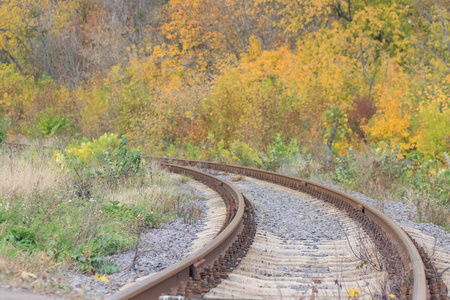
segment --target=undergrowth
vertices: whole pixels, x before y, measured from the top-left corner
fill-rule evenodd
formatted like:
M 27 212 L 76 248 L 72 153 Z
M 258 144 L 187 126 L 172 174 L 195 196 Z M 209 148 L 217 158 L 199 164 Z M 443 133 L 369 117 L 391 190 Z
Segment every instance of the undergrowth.
M 48 285 L 54 285 L 53 279 L 62 269 L 91 274 L 110 274 L 118 271 L 118 266 L 104 258 L 108 255 L 131 249 L 139 242 L 140 233 L 151 228 L 156 228 L 163 222 L 178 217 L 177 205 L 186 198 L 180 193 L 178 184 L 154 164 L 141 160 L 141 152 L 137 149 L 128 150 L 126 139 L 112 134 L 106 134 L 97 140 L 77 142 L 59 151 L 32 147 L 22 151 L 2 145 L 0 149 L 0 281 L 25 281 L 36 282 L 42 280 Z M 23 272 L 32 275 L 22 276 Z

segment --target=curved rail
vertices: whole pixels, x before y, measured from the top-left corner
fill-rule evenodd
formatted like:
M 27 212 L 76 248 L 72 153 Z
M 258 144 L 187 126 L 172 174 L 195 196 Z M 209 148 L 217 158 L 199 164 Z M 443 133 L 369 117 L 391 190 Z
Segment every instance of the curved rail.
M 227 218 L 219 234 L 208 244 L 195 253 L 153 275 L 146 279 L 118 292 L 107 298 L 111 300 L 126 299 L 157 299 L 162 294 L 183 295 L 190 297 L 200 296 L 211 288 L 215 287 L 238 263 L 245 254 L 253 240 L 256 225 L 252 206 L 234 186 L 213 176 L 190 168 L 162 163 L 172 172 L 187 175 L 207 185 L 214 190 L 218 192 L 225 201 L 227 206 Z
M 181 159 L 169 159 L 163 158 L 162 161 L 176 163 L 182 165 L 187 165 L 227 172 L 240 174 L 258 179 L 268 181 L 310 194 L 315 197 L 331 203 L 341 209 L 346 210 L 349 215 L 359 221 L 369 235 L 374 241 L 377 247 L 382 253 L 386 261 L 386 269 L 391 275 L 395 275 L 397 279 L 393 282 L 397 287 L 401 287 L 399 294 L 408 299 L 421 300 L 430 299 L 430 289 L 434 295 L 436 290 L 440 290 L 440 287 L 429 287 L 427 284 L 427 276 L 422 258 L 418 250 L 407 234 L 394 222 L 385 215 L 375 208 L 349 195 L 310 181 L 259 169 L 219 163 L 204 161 L 193 161 Z

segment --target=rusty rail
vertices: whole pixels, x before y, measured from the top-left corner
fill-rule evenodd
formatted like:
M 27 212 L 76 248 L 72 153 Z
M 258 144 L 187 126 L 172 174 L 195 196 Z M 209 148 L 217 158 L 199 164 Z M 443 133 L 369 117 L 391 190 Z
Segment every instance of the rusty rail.
M 220 232 L 211 242 L 195 253 L 144 280 L 114 294 L 106 299 L 112 300 L 127 299 L 157 299 L 162 294 L 178 295 L 190 297 L 199 297 L 221 282 L 236 266 L 251 245 L 256 231 L 256 226 L 253 208 L 248 200 L 244 198 L 240 192 L 230 184 L 211 175 L 195 170 L 191 168 L 162 163 L 169 171 L 189 176 L 207 185 L 221 195 L 227 205 L 227 215 L 225 223 Z
M 412 299 L 416 300 L 437 299 L 443 294 L 442 280 L 430 280 L 428 285 L 423 259 L 416 246 L 406 233 L 394 222 L 378 210 L 371 206 L 349 195 L 310 181 L 263 170 L 252 168 L 205 161 L 195 161 L 179 159 L 171 159 L 163 158 L 161 161 L 175 163 L 181 165 L 186 165 L 226 172 L 240 174 L 262 180 L 271 182 L 310 194 L 317 198 L 328 202 L 347 212 L 350 216 L 358 221 L 369 235 L 383 255 L 388 273 L 396 276 L 396 286 L 401 299 Z M 439 281 L 439 286 L 434 285 L 437 281 Z

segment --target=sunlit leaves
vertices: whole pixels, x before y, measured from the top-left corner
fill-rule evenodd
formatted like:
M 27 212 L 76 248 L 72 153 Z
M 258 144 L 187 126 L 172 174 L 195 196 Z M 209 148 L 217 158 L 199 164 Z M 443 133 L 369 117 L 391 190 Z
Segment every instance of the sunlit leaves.
M 422 152 L 435 159 L 438 158 L 444 160 L 444 152 L 449 151 L 450 147 L 450 98 L 447 86 L 436 90 L 431 94 L 426 95 L 429 100 L 429 103 L 423 103 L 420 108 L 419 115 L 421 123 L 421 127 L 419 136 L 418 149 Z
M 412 134 L 410 128 L 411 123 L 412 111 L 408 104 L 408 100 L 411 96 L 409 93 L 409 83 L 405 73 L 403 73 L 401 68 L 393 62 L 386 60 L 386 75 L 383 81 L 378 84 L 375 89 L 378 96 L 375 102 L 377 109 L 377 113 L 365 128 L 367 133 L 372 140 L 377 141 L 388 141 L 394 145 L 398 145 L 403 150 L 409 150 L 415 147 L 416 138 Z

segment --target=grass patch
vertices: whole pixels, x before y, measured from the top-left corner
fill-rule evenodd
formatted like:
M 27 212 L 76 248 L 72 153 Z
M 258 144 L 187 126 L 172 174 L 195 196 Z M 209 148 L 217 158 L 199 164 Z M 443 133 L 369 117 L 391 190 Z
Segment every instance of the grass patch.
M 103 257 L 112 254 L 131 249 L 139 242 L 139 233 L 157 227 L 163 222 L 179 217 L 179 203 L 185 201 L 178 184 L 154 164 L 140 160 L 140 152 L 126 149 L 126 142 L 116 136 L 90 161 L 59 151 L 56 156 L 52 150 L 32 148 L 20 150 L 0 146 L 0 280 L 14 285 L 27 286 L 27 282 L 39 283 L 42 288 L 57 287 L 61 282 L 53 279 L 72 272 L 110 274 L 118 271 L 118 266 Z M 67 149 L 85 146 L 79 144 Z

